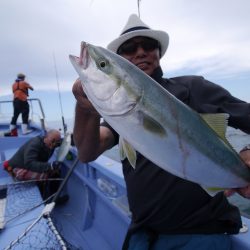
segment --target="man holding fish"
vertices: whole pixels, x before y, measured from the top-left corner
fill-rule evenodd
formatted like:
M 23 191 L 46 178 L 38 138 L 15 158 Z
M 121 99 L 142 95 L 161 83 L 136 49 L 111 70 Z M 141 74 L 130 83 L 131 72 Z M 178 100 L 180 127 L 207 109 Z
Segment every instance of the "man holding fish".
M 73 86 L 73 92 L 77 100 L 74 131 L 74 140 L 78 150 L 79 159 L 85 163 L 94 160 L 106 150 L 111 148 L 119 143 L 124 176 L 126 182 L 129 205 L 132 213 L 132 220 L 122 249 L 142 250 L 147 249 L 161 250 L 168 249 L 230 250 L 231 244 L 229 234 L 237 234 L 242 225 L 239 209 L 228 202 L 226 196 L 236 192 L 250 199 L 250 171 L 222 137 L 218 137 L 211 129 L 207 127 L 208 134 L 195 141 L 203 133 L 198 130 L 207 126 L 196 113 L 207 114 L 216 113 L 229 115 L 228 125 L 250 134 L 250 105 L 234 97 L 227 91 L 221 87 L 199 76 L 184 76 L 167 79 L 162 77 L 163 73 L 160 66 L 160 59 L 166 52 L 170 38 L 167 33 L 163 31 L 153 30 L 135 15 L 131 15 L 120 36 L 108 45 L 108 49 L 128 60 L 129 63 L 112 53 L 96 47 L 83 43 L 80 58 L 70 58 L 80 77 Z M 223 174 L 231 171 L 230 166 L 231 159 L 242 167 L 243 174 L 238 174 L 241 169 L 228 174 L 228 178 L 219 185 L 220 178 Z M 250 151 L 247 146 L 240 154 L 243 161 L 250 167 Z M 225 187 L 225 192 L 221 191 L 212 196 L 207 191 L 206 187 Z M 170 163 L 165 165 L 158 158 L 164 158 L 166 154 Z M 229 152 L 230 161 L 219 158 Z M 112 82 L 106 89 L 102 87 L 101 82 Z M 193 118 L 195 122 L 187 128 L 183 129 Z M 202 175 L 203 171 L 198 172 L 201 167 L 208 173 Z M 165 105 L 154 106 L 154 103 L 161 102 Z M 153 85 L 160 83 L 156 92 Z M 218 140 L 218 149 L 213 140 Z M 211 165 L 211 170 L 206 166 L 207 162 Z M 105 121 L 100 124 L 101 116 Z M 216 183 L 216 177 L 217 171 L 219 177 Z M 210 173 L 215 178 L 207 177 Z M 217 159 L 211 160 L 215 154 Z M 197 112 L 191 111 L 186 105 Z M 213 153 L 209 148 L 216 149 Z M 129 85 L 133 80 L 135 85 Z M 195 125 L 201 123 L 201 128 Z M 169 119 L 162 119 L 169 115 Z M 155 98 L 151 103 L 150 98 Z M 178 111 L 183 108 L 183 112 Z

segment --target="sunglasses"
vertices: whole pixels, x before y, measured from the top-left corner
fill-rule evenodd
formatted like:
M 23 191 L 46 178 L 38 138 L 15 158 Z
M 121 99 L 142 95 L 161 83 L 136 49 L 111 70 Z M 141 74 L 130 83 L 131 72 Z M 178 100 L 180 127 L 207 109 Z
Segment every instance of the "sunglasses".
M 124 43 L 118 48 L 117 53 L 117 54 L 122 55 L 120 54 L 125 54 L 129 55 L 135 53 L 140 46 L 144 51 L 152 51 L 157 48 L 160 48 L 160 45 L 158 41 L 150 38 L 142 38 L 144 39 L 138 42 L 132 41 L 134 40 L 129 40 Z

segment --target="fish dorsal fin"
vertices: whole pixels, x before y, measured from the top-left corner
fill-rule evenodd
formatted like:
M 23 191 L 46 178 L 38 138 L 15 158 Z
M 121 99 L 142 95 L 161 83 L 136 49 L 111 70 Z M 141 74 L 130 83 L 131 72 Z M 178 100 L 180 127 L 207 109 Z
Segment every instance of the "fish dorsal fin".
M 135 149 L 124 139 L 120 136 L 119 139 L 119 145 L 120 159 L 123 160 L 127 158 L 132 167 L 135 169 L 137 157 Z
M 225 191 L 225 188 L 215 187 L 208 187 L 202 186 L 202 187 L 209 195 L 214 196 L 219 192 Z
M 228 121 L 229 115 L 225 113 L 219 113 L 215 114 L 201 114 L 201 116 L 206 123 L 213 129 L 224 142 L 231 146 L 227 139 L 226 138 L 226 130 L 228 125 Z

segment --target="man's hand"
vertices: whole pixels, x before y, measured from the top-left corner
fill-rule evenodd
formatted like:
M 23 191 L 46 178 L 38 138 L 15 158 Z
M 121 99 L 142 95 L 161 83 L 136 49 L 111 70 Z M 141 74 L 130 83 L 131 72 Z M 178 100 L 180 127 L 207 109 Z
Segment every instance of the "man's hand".
M 73 85 L 72 90 L 73 93 L 77 101 L 77 104 L 81 107 L 82 111 L 84 111 L 88 113 L 94 114 L 100 117 L 99 113 L 97 112 L 91 103 L 88 99 L 85 93 L 84 93 L 82 85 L 80 79 L 77 79 Z
M 224 191 L 224 193 L 227 197 L 232 195 L 236 192 L 238 193 L 245 198 L 246 198 L 250 199 L 250 183 L 245 187 L 241 188 L 229 189 Z M 240 155 L 241 159 L 245 162 L 246 165 L 250 168 L 250 150 L 244 150 L 242 151 L 241 151 L 239 155 Z
M 250 149 L 246 150 L 243 149 L 240 153 L 241 154 L 239 154 L 241 159 L 245 162 L 245 163 L 250 169 Z

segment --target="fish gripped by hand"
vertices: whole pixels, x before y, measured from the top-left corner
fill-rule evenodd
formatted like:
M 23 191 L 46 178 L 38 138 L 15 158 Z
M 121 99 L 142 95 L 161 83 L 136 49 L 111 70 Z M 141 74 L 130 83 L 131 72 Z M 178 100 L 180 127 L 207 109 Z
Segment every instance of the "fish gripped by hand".
M 199 184 L 204 187 L 227 188 L 245 187 L 250 181 L 250 172 L 239 156 L 223 136 L 227 125 L 226 120 L 227 114 L 218 114 L 202 116 L 180 101 L 137 67 L 122 57 L 106 49 L 82 42 L 80 57 L 70 56 L 70 60 L 80 77 L 85 93 L 95 108 L 101 115 L 116 131 L 120 136 L 120 145 L 122 158 L 127 157 L 133 167 L 136 163 L 136 155 L 134 149 L 163 169 L 175 175 Z

